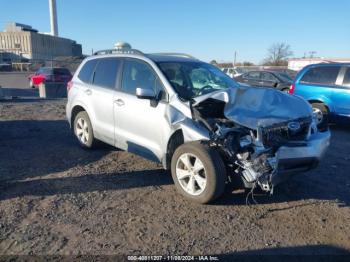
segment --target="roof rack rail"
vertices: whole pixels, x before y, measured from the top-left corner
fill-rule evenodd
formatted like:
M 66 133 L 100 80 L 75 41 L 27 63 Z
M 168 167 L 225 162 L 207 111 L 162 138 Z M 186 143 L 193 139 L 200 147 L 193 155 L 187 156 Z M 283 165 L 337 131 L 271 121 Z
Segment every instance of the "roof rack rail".
M 144 53 L 136 49 L 124 48 L 126 49 L 110 49 L 100 50 L 93 53 L 93 55 L 98 55 L 115 54 L 135 54 L 144 56 Z
M 198 59 L 188 54 L 184 53 L 153 53 L 153 55 L 161 55 L 172 56 L 183 57 L 187 58 Z

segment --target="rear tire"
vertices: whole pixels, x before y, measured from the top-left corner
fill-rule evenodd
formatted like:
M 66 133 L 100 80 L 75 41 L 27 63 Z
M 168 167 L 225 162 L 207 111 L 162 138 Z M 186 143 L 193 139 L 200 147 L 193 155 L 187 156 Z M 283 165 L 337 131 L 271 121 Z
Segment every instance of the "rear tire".
M 94 137 L 93 129 L 91 123 L 90 119 L 86 111 L 80 111 L 76 116 L 74 120 L 74 133 L 78 140 L 80 145 L 84 148 L 92 148 L 96 146 L 97 141 Z
M 210 202 L 221 196 L 225 189 L 226 175 L 226 169 L 222 159 L 218 152 L 211 148 L 199 142 L 189 142 L 178 147 L 173 155 L 171 163 L 171 169 L 172 177 L 174 181 L 176 189 L 187 199 L 198 203 L 205 204 Z
M 329 113 L 329 112 L 326 106 L 322 103 L 313 103 L 311 104 L 312 106 L 313 112 L 316 116 L 317 122 L 317 126 L 320 131 L 323 131 L 328 129 Z

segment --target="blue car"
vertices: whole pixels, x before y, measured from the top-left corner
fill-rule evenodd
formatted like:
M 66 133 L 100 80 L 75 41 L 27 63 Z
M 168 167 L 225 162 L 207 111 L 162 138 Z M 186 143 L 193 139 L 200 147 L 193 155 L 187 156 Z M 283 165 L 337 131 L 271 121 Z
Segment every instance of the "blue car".
M 323 64 L 319 64 L 309 65 L 305 67 L 299 72 L 290 88 L 289 93 L 300 96 L 307 100 L 312 106 L 314 112 L 317 117 L 318 125 L 321 128 L 326 128 L 328 124 L 328 120 L 334 120 L 337 118 L 344 118 L 348 120 L 350 119 L 350 63 L 325 63 Z

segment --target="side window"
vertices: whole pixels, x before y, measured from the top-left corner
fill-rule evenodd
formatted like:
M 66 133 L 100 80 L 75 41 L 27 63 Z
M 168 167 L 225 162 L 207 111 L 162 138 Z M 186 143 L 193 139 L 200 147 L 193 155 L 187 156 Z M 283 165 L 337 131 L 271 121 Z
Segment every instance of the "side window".
M 122 90 L 127 93 L 134 95 L 136 94 L 136 88 L 141 88 L 150 89 L 154 90 L 154 91 L 157 96 L 161 95 L 161 98 L 164 98 L 165 94 L 163 86 L 161 82 L 156 74 L 149 65 L 144 62 L 134 59 L 125 60 L 123 68 L 122 86 Z
M 344 76 L 343 85 L 349 87 L 350 87 L 350 67 L 348 68 L 347 69 L 347 70 Z
M 248 79 L 259 80 L 260 77 L 260 73 L 258 72 L 249 72 L 249 74 L 248 72 L 244 78 Z
M 226 68 L 222 70 L 224 71 L 222 72 L 227 73 L 228 71 L 228 69 Z
M 275 76 L 274 76 L 270 73 L 262 73 L 262 80 L 265 81 L 269 81 L 276 82 L 278 81 Z
M 300 81 L 302 83 L 322 84 L 325 85 L 334 85 L 336 81 L 340 68 L 340 66 L 324 66 L 320 67 L 315 67 L 308 70 L 304 75 Z
M 78 78 L 82 81 L 86 83 L 90 83 L 92 79 L 92 75 L 97 62 L 97 60 L 95 59 L 93 60 L 87 61 L 83 66 L 78 75 Z
M 121 61 L 117 58 L 101 58 L 103 59 L 99 59 L 99 61 L 95 70 L 93 82 L 94 86 L 95 85 L 112 89 L 116 89 L 116 80 Z

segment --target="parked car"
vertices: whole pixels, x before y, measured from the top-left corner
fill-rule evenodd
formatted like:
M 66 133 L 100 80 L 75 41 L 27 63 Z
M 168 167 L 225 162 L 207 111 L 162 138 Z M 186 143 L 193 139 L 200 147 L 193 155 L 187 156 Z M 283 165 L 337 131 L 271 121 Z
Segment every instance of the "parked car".
M 341 118 L 349 120 L 350 116 L 350 63 L 344 64 L 335 63 L 333 64 L 319 64 L 309 65 L 303 68 L 299 73 L 290 89 L 290 94 L 294 94 L 302 97 L 308 101 L 312 106 L 314 112 L 317 117 L 318 124 L 326 128 L 328 120 L 334 120 L 338 118 Z
M 236 77 L 244 73 L 243 69 L 239 68 L 223 68 L 222 71 L 226 74 L 232 78 Z
M 244 187 L 253 190 L 256 186 L 267 192 L 272 192 L 275 185 L 287 178 L 289 174 L 308 170 L 315 167 L 329 145 L 330 131 L 319 132 L 310 106 L 304 99 L 267 88 L 254 88 L 240 85 L 214 66 L 183 54 L 146 54 L 130 48 L 101 51 L 83 61 L 68 84 L 68 99 L 66 109 L 67 119 L 77 139 L 82 147 L 93 148 L 99 140 L 126 151 L 132 152 L 162 164 L 164 168 L 170 170 L 177 190 L 188 199 L 201 203 L 207 203 L 220 196 L 229 182 L 239 179 Z
M 41 83 L 46 82 L 60 82 L 67 83 L 72 79 L 72 75 L 68 69 L 67 68 L 59 67 L 55 67 L 51 68 L 47 67 L 41 67 L 36 73 L 29 76 L 28 78 L 29 82 L 29 87 L 34 88 L 40 85 Z
M 281 72 L 267 71 L 260 70 L 258 71 L 251 71 L 234 78 L 237 82 L 243 83 L 251 86 L 260 87 L 266 87 L 275 88 L 281 91 L 285 92 L 289 92 L 289 89 L 292 83 L 292 80 L 290 76 L 289 76 L 285 73 Z

